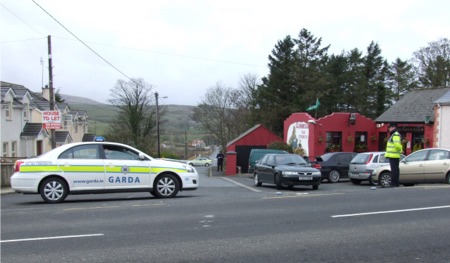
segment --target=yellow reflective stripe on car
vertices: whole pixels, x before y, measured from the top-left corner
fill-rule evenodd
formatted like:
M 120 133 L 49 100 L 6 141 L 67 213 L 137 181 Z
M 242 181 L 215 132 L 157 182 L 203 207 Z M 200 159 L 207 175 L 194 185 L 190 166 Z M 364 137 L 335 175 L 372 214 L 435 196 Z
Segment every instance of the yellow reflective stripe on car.
M 150 168 L 149 167 L 145 167 L 121 166 L 106 166 L 106 172 L 109 173 L 148 173 L 150 172 Z M 124 171 L 124 169 L 127 169 L 127 171 Z
M 154 173 L 159 173 L 163 171 L 171 171 L 179 173 L 183 173 L 188 171 L 185 169 L 170 168 L 166 167 L 155 167 L 151 169 L 151 172 Z
M 20 172 L 26 173 L 37 172 L 52 172 L 61 171 L 61 170 L 58 165 L 47 165 L 43 166 L 39 165 L 21 165 L 20 168 Z
M 64 172 L 104 172 L 104 166 L 82 166 L 74 165 L 72 166 L 61 166 L 61 170 Z

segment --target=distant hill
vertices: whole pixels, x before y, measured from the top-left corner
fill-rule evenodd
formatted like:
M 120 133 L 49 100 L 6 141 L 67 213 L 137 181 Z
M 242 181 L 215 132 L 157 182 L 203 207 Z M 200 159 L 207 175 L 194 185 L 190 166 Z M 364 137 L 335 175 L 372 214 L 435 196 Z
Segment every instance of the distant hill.
M 173 141 L 179 141 L 184 142 L 184 138 L 186 131 L 189 136 L 199 140 L 204 132 L 201 128 L 201 126 L 192 119 L 193 113 L 195 106 L 183 105 L 169 105 L 165 104 L 160 106 L 160 111 L 161 115 L 160 126 L 161 135 L 166 139 Z M 117 114 L 118 108 L 112 105 L 103 103 L 90 99 L 82 97 L 61 94 L 61 96 L 69 106 L 71 110 L 86 110 L 87 112 L 89 123 L 89 133 L 94 133 L 99 135 L 103 135 L 106 129 Z
M 61 94 L 61 98 L 65 100 L 65 102 L 69 104 L 69 105 L 76 104 L 93 105 L 97 105 L 102 104 L 106 105 L 106 104 L 90 99 L 82 97 L 74 96 L 63 94 Z

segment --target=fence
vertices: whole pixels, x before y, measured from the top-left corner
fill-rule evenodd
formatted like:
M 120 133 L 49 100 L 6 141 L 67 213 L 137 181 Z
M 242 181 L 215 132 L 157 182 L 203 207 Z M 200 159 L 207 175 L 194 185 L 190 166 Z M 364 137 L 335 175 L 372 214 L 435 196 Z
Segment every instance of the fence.
M 2 161 L 1 166 L 1 187 L 10 187 L 10 178 L 12 175 L 14 171 L 14 163 L 5 162 L 4 164 Z

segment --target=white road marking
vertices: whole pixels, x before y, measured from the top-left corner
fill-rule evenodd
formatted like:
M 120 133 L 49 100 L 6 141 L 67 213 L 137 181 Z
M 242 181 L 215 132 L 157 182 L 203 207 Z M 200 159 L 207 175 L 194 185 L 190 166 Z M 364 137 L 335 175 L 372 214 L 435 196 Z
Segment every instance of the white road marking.
M 260 190 L 256 189 L 252 187 L 250 187 L 235 181 L 227 178 L 223 178 L 222 176 L 222 179 L 228 181 L 237 185 L 245 188 L 251 191 L 256 192 L 263 192 Z
M 418 208 L 408 209 L 397 210 L 383 211 L 374 212 L 362 213 L 349 214 L 337 215 L 330 216 L 333 218 L 350 217 L 360 216 L 373 215 L 379 214 L 398 213 L 416 211 L 428 210 L 437 209 L 441 209 L 450 208 L 450 205 L 447 206 L 443 206 L 429 207 Z
M 104 236 L 104 234 L 87 234 L 85 235 L 77 235 L 61 236 L 49 237 L 31 238 L 19 239 L 5 240 L 1 240 L 0 243 L 21 242 L 30 241 L 48 240 L 55 239 L 61 239 L 76 238 L 91 237 L 100 236 Z

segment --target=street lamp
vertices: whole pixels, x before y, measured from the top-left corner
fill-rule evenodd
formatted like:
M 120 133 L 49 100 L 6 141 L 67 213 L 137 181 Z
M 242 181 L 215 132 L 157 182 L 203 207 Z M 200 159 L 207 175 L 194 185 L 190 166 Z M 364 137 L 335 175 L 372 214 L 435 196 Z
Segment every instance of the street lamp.
M 159 105 L 159 101 L 158 103 L 159 96 L 158 92 L 154 92 L 155 96 L 156 108 L 156 112 L 157 130 L 157 155 L 159 159 L 161 157 L 160 148 L 160 116 Z M 162 98 L 167 98 L 166 96 Z

